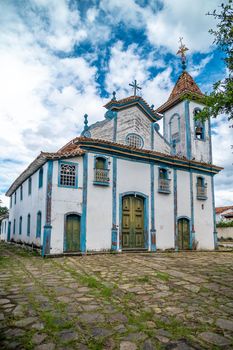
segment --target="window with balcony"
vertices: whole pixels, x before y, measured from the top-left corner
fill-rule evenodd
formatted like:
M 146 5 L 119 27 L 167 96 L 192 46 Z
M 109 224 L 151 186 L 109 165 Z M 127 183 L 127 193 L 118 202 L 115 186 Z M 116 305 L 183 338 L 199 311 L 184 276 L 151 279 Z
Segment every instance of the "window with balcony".
M 110 181 L 109 176 L 108 162 L 107 158 L 98 156 L 98 157 L 95 158 L 94 173 L 94 182 L 92 182 L 96 185 L 101 185 L 108 186 Z
M 202 200 L 206 200 L 207 198 L 207 183 L 205 183 L 205 179 L 202 177 L 197 177 L 197 199 Z
M 60 187 L 75 188 L 79 187 L 78 186 L 78 165 L 77 163 L 69 162 L 59 162 L 59 176 L 58 183 Z
M 164 168 L 159 168 L 158 188 L 158 192 L 163 193 L 169 194 L 171 192 L 170 189 L 170 185 L 171 179 L 170 181 L 169 176 L 168 169 Z

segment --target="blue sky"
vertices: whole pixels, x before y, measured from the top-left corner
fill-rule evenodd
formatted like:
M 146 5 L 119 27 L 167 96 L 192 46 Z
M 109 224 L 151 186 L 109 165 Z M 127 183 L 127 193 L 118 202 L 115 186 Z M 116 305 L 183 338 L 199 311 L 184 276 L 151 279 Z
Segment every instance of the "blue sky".
M 216 25 L 214 18 L 205 14 L 217 8 L 221 1 L 213 0 L 165 0 L 161 1 L 137 0 L 69 0 L 9 0 L 0 2 L 0 28 L 1 32 L 0 47 L 0 94 L 1 98 L 0 109 L 1 126 L 0 143 L 0 162 L 1 166 L 0 185 L 0 198 L 7 204 L 4 194 L 11 183 L 20 173 L 41 151 L 55 151 L 68 141 L 79 134 L 82 129 L 84 113 L 88 113 L 90 123 L 101 120 L 105 112 L 103 107 L 115 89 L 118 98 L 125 97 L 132 93 L 128 84 L 136 78 L 142 88 L 142 96 L 151 104 L 157 107 L 166 101 L 176 80 L 181 72 L 180 60 L 176 55 L 180 35 L 189 49 L 187 57 L 187 70 L 193 76 L 203 92 L 210 92 L 213 82 L 224 77 L 225 69 L 221 54 L 212 43 L 214 38 L 207 31 Z M 222 115 L 213 125 L 213 147 L 215 163 L 226 168 L 216 179 L 216 198 L 218 206 L 232 203 L 232 156 L 230 146 L 233 142 L 231 130 Z

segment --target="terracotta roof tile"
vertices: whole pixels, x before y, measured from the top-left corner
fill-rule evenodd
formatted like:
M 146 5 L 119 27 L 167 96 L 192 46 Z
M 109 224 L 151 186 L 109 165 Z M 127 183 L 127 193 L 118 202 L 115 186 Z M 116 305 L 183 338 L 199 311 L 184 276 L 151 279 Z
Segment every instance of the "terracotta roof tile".
M 187 94 L 194 98 L 194 99 L 199 97 L 199 98 L 204 96 L 200 89 L 193 79 L 190 74 L 185 71 L 180 75 L 167 101 L 157 109 L 157 112 L 162 113 L 172 106 L 173 105 L 180 101 L 183 97 L 183 96 Z
M 216 214 L 220 214 L 230 209 L 233 209 L 233 204 L 232 206 L 228 206 L 218 207 L 215 208 Z

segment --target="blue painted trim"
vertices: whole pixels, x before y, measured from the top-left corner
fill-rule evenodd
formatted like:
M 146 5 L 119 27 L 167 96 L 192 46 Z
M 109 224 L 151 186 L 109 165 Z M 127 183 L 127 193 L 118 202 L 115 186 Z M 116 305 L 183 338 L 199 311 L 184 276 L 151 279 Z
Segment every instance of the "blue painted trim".
M 130 145 L 127 140 L 129 136 L 134 136 L 138 137 L 141 141 L 141 146 L 137 148 L 143 149 L 142 148 L 144 147 L 144 140 L 141 136 L 136 133 L 131 133 L 133 132 L 129 133 L 126 135 L 126 136 L 125 140 L 126 144 L 130 146 Z
M 13 235 L 15 235 L 16 231 L 16 219 L 14 219 L 13 222 Z
M 38 177 L 38 187 L 39 189 L 43 187 L 43 168 L 42 166 L 39 170 Z
M 178 119 L 178 129 L 179 137 L 177 141 L 176 139 L 176 142 L 180 142 L 181 138 L 180 120 L 180 115 L 178 113 L 174 113 L 171 117 L 169 121 L 169 135 L 170 145 L 172 145 L 172 134 L 171 129 L 172 121 L 176 116 Z
M 188 171 L 197 169 L 199 171 L 205 172 L 210 174 L 215 173 L 213 174 L 217 173 L 221 170 L 214 170 L 211 165 L 204 166 L 200 164 L 193 164 L 187 160 L 177 159 L 178 158 L 171 159 L 167 159 L 166 156 L 147 154 L 146 153 L 142 154 L 140 150 L 136 149 L 132 150 L 122 150 L 119 146 L 115 146 L 111 145 L 111 150 L 107 148 L 105 144 L 100 145 L 103 149 L 98 148 L 98 152 L 109 156 L 111 155 L 115 155 L 119 158 L 126 159 L 133 159 L 136 161 L 147 163 L 154 162 L 155 164 L 159 164 L 163 165 L 165 164 L 170 167 L 174 167 L 174 166 L 178 169 L 179 166 L 181 170 L 187 169 Z M 80 141 L 80 143 L 82 148 L 96 154 L 96 149 L 95 145 L 82 145 Z M 86 140 L 84 144 L 87 144 Z M 124 153 L 129 152 L 126 154 Z
M 185 102 L 184 100 L 185 108 L 185 115 L 186 133 L 186 155 L 189 160 L 191 160 L 192 151 L 191 148 L 191 135 L 190 120 L 189 105 L 190 101 L 186 100 Z
M 42 257 L 44 257 L 46 255 L 50 254 L 50 250 L 51 234 L 52 226 L 50 225 L 45 225 L 44 228 L 43 238 L 42 253 Z
M 83 157 L 83 184 L 82 203 L 82 207 L 81 226 L 81 231 L 80 244 L 81 252 L 86 252 L 86 231 L 87 211 L 87 197 L 88 177 L 88 153 L 85 153 Z
M 151 123 L 151 150 L 154 150 L 154 123 Z
M 93 185 L 98 186 L 102 186 L 109 187 L 110 185 L 110 183 L 109 182 L 105 182 L 93 181 Z
M 113 157 L 112 174 L 112 227 L 111 238 L 112 236 L 111 245 L 111 249 L 113 250 L 117 250 L 118 241 L 119 241 L 118 237 L 117 220 L 117 216 L 116 212 L 117 208 L 117 158 L 115 157 Z
M 120 103 L 114 102 L 116 103 L 112 102 L 111 105 L 107 108 L 112 110 L 115 109 L 124 109 L 128 107 L 130 107 L 136 104 L 150 120 L 154 121 L 158 121 L 162 118 L 156 117 L 154 115 L 146 104 L 140 99 L 133 99 L 135 100 L 131 101 L 119 104 Z
M 177 171 L 175 168 L 173 171 L 173 187 L 174 194 L 173 192 L 174 198 L 174 242 L 175 250 L 178 251 L 178 240 L 177 223 Z
M 22 233 L 22 216 L 20 216 L 19 221 L 19 235 L 23 234 Z
M 31 217 L 30 212 L 27 216 L 27 236 L 30 236 L 31 226 Z
M 74 162 L 73 162 L 58 160 L 58 187 L 71 188 L 78 188 L 78 163 Z M 76 166 L 75 167 L 75 186 L 71 186 L 63 185 L 60 183 L 61 175 L 61 164 L 72 165 Z
M 114 122 L 113 127 L 113 142 L 116 142 L 117 136 L 117 118 L 118 120 L 117 116 L 118 118 L 117 112 L 115 112 L 116 114 L 114 117 L 114 119 L 113 124 Z
M 29 177 L 28 180 L 28 195 L 31 195 L 32 189 L 32 177 Z
M 217 249 L 218 249 L 217 231 L 216 228 L 216 217 L 215 206 L 215 202 L 214 185 L 214 179 L 212 175 L 211 179 L 212 195 L 212 202 L 213 218 L 213 222 L 214 230 L 213 234 L 214 240 L 214 248 Z
M 190 172 L 190 198 L 191 216 L 191 222 L 190 239 L 190 248 L 191 250 L 193 246 L 193 242 L 195 241 L 195 232 L 194 215 L 194 204 L 193 187 L 193 175 L 191 170 Z
M 11 221 L 9 221 L 8 224 L 7 240 L 9 242 L 11 238 Z
M 155 190 L 154 185 L 155 187 L 154 178 L 154 164 L 150 164 L 150 168 L 151 184 L 151 226 L 149 248 L 150 246 L 151 251 L 156 251 L 156 239 L 155 220 Z
M 208 120 L 208 132 L 209 136 L 208 134 L 209 138 L 209 159 L 212 164 L 213 159 L 212 158 L 212 140 L 211 127 L 211 123 L 209 118 Z
M 65 252 L 67 251 L 67 247 L 66 232 L 66 225 L 67 217 L 70 215 L 74 215 L 79 216 L 80 220 L 80 224 L 81 226 L 82 215 L 80 213 L 76 212 L 67 212 L 64 216 L 64 226 L 63 243 L 63 251 Z M 81 229 L 80 231 L 80 250 L 81 248 Z
M 41 237 L 42 221 L 42 215 L 41 211 L 38 211 L 37 214 L 36 229 L 36 238 L 40 238 Z
M 23 199 L 23 185 L 21 185 L 20 188 L 20 201 L 24 200 Z
M 144 199 L 144 245 L 148 250 L 149 237 L 148 226 L 149 214 L 148 210 L 149 202 L 148 196 L 143 193 L 135 191 L 129 191 L 119 194 L 119 226 L 120 230 L 119 239 L 119 250 L 122 250 L 122 201 L 124 196 L 132 195 L 137 196 L 138 196 Z
M 17 202 L 17 191 L 15 191 L 14 196 L 14 204 L 18 203 Z

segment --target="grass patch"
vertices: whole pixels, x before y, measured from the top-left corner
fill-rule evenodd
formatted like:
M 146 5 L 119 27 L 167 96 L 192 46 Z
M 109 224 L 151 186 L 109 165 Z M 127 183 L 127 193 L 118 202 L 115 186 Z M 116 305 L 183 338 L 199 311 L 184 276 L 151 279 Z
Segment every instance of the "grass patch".
M 169 274 L 161 272 L 157 272 L 156 275 L 156 277 L 163 281 L 169 281 L 170 277 Z
M 150 281 L 150 280 L 149 276 L 145 275 L 146 276 L 142 276 L 137 279 L 138 282 L 143 283 L 149 283 Z

